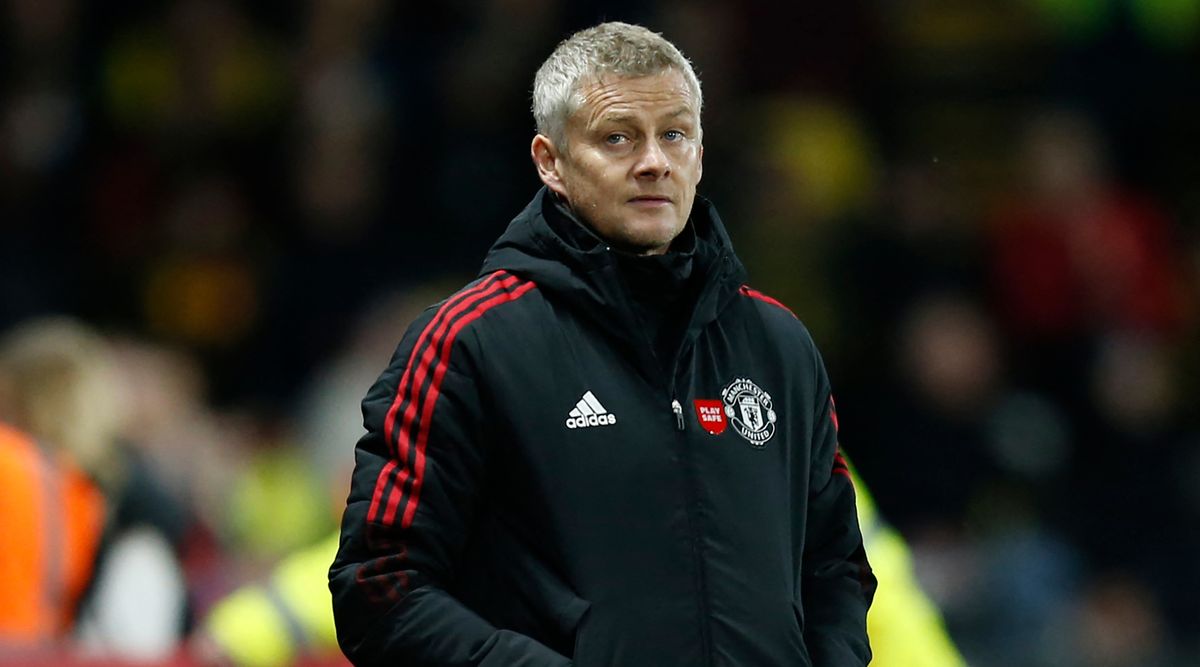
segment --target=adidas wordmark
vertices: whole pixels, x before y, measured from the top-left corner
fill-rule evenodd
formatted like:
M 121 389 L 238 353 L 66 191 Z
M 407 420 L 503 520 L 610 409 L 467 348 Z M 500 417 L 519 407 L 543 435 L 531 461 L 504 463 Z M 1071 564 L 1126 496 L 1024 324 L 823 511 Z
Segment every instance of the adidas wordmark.
M 572 429 L 611 425 L 615 424 L 617 420 L 616 416 L 608 412 L 599 402 L 589 389 L 578 402 L 575 408 L 571 410 L 565 423 L 568 428 Z

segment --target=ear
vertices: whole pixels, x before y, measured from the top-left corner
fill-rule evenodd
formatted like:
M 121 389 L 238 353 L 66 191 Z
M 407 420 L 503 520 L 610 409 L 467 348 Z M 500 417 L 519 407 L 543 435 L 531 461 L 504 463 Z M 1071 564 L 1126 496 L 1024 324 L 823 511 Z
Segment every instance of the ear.
M 698 152 L 698 159 L 697 180 L 697 184 L 701 180 L 703 172 L 703 162 L 704 148 L 703 144 L 700 144 Z
M 539 177 L 546 186 L 561 197 L 566 198 L 566 189 L 560 171 L 560 152 L 551 139 L 542 134 L 538 134 L 532 139 L 531 150 L 531 157 L 537 169 Z

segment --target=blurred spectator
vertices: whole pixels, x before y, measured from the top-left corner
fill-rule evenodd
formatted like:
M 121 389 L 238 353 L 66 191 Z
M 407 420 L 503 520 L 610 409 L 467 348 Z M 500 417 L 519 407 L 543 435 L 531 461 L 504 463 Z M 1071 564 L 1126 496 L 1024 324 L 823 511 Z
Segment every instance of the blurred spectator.
M 906 535 L 914 536 L 926 530 L 962 530 L 973 499 L 998 473 L 989 445 L 985 424 L 1000 398 L 1003 384 L 1002 363 L 996 333 L 978 306 L 958 295 L 931 295 L 912 304 L 894 347 L 894 367 L 882 367 L 874 381 L 878 395 L 866 410 L 872 415 L 865 419 L 848 445 L 874 490 L 885 515 Z
M 969 552 L 968 561 L 975 569 L 953 594 L 955 603 L 947 606 L 947 613 L 954 613 L 953 629 L 958 631 L 967 660 L 976 667 L 995 667 L 1018 664 L 1034 667 L 1056 667 L 1059 663 L 1057 651 L 1063 644 L 1060 626 L 1080 588 L 1084 563 L 1072 543 L 1041 515 L 1038 495 L 1024 482 L 991 481 L 973 500 L 968 531 L 959 534 L 959 547 Z M 924 575 L 937 580 L 937 560 L 926 561 Z M 926 553 L 924 544 L 913 547 L 920 553 Z
M 30 321 L 7 332 L 0 344 L 0 368 L 7 386 L 6 412 L 11 423 L 33 435 L 53 451 L 65 452 L 102 483 L 110 483 L 119 477 L 118 457 L 112 446 L 124 419 L 125 405 L 107 344 L 99 334 L 79 322 L 63 318 Z
M 0 660 L 50 646 L 67 636 L 76 622 L 78 605 L 93 574 L 105 510 L 104 496 L 65 452 L 49 451 L 29 436 L 0 421 L 0 515 L 4 528 L 0 536 L 0 574 L 5 582 L 0 602 Z
M 1165 622 L 1153 598 L 1135 578 L 1119 575 L 1099 578 L 1086 593 L 1074 611 L 1074 629 L 1068 645 L 1071 652 L 1061 664 L 1071 667 L 1162 667 L 1169 665 L 1181 664 L 1171 651 Z
M 322 657 L 341 663 L 341 654 L 337 644 L 327 574 L 337 550 L 338 533 L 334 532 L 315 544 L 290 554 L 261 581 L 250 583 L 236 590 L 214 606 L 193 644 L 193 652 L 205 663 L 231 663 L 237 667 L 283 667 L 304 658 Z
M 980 268 L 982 249 L 973 220 L 966 207 L 961 185 L 940 164 L 909 158 L 890 166 L 874 201 L 839 230 L 833 241 L 830 272 L 837 277 L 831 287 L 836 299 L 841 334 L 836 344 L 841 356 L 833 363 L 846 366 L 844 376 L 869 392 L 881 369 L 891 368 L 896 345 L 879 345 L 878 334 L 900 331 L 914 306 L 933 295 L 957 294 L 977 302 L 982 296 L 984 271 Z
M 331 471 L 319 470 L 312 466 L 302 450 L 278 427 L 269 427 L 265 430 L 260 426 L 250 426 L 249 449 L 233 475 L 229 496 L 224 504 L 222 514 L 225 519 L 221 526 L 235 551 L 249 563 L 265 566 L 294 550 L 309 544 L 327 533 L 335 524 L 327 492 L 328 488 L 321 476 Z
M 143 483 L 126 487 L 141 492 L 143 500 L 134 504 L 140 511 L 131 514 L 131 520 L 154 526 L 166 536 L 180 556 L 189 596 L 185 629 L 191 630 L 195 618 L 204 614 L 214 602 L 260 570 L 262 561 L 241 555 L 247 548 L 238 541 L 232 512 L 234 490 L 244 478 L 256 433 L 245 417 L 215 412 L 207 403 L 208 383 L 197 359 L 176 349 L 127 337 L 112 342 L 122 383 L 129 398 L 129 417 L 123 430 L 126 455 L 131 464 L 143 472 Z
M 1179 593 L 1181 582 L 1192 582 L 1190 557 L 1175 536 L 1179 524 L 1173 510 L 1155 511 L 1149 507 L 1181 508 L 1183 501 L 1155 468 L 1130 465 L 1130 460 L 1165 461 L 1179 458 L 1185 446 L 1180 422 L 1178 376 L 1171 367 L 1174 350 L 1184 339 L 1197 305 L 1188 301 L 1183 257 L 1179 253 L 1176 227 L 1155 200 L 1120 184 L 1110 173 L 1108 154 L 1096 128 L 1083 114 L 1048 110 L 1035 116 L 1025 128 L 1019 162 L 1024 184 L 1013 189 L 991 223 L 991 270 L 999 320 L 1013 347 L 1013 378 L 1022 385 L 1053 396 L 1062 422 L 1076 444 L 1066 462 L 1071 472 L 1046 505 L 1066 534 L 1087 551 L 1094 569 L 1130 568 L 1144 594 L 1184 619 L 1188 605 Z M 1111 492 L 1119 482 L 1121 494 Z
M 127 400 L 106 341 L 84 325 L 64 319 L 30 321 L 8 334 L 0 345 L 0 373 L 5 389 L 2 410 L 9 420 L 35 437 L 53 461 L 59 455 L 78 463 L 88 478 L 64 471 L 74 497 L 63 498 L 68 508 L 66 584 L 62 592 L 51 594 L 57 619 L 33 636 L 46 646 L 72 635 L 82 648 L 103 654 L 144 658 L 160 658 L 172 653 L 184 629 L 185 585 L 172 545 L 165 533 L 177 517 L 169 510 L 172 499 L 145 468 L 118 441 L 127 413 Z M 12 580 L 49 583 L 43 575 L 13 573 Z M 49 548 L 37 565 L 48 568 L 56 563 Z M 27 544 L 41 544 L 43 537 L 29 535 L 17 537 Z M 26 512 L 55 512 L 26 501 Z M 37 521 L 26 516 L 13 520 L 19 524 Z M 20 552 L 28 547 L 13 545 Z
M 1122 187 L 1110 177 L 1104 148 L 1095 128 L 1082 115 L 1066 112 L 1045 112 L 1035 117 L 1026 129 L 1019 170 L 1025 181 L 1007 198 L 993 220 L 991 265 L 1001 324 L 1027 351 L 1080 339 L 1094 331 L 1131 331 L 1168 336 L 1179 332 L 1188 309 L 1184 299 L 1181 257 L 1177 256 L 1170 222 L 1154 200 Z M 1037 355 L 1022 360 L 1024 368 L 1050 360 Z
M 919 663 L 931 667 L 962 667 L 966 664 L 945 628 L 939 611 L 919 585 L 913 566 L 912 554 L 904 539 L 879 516 L 869 490 L 858 475 L 854 472 L 857 511 L 864 538 L 864 545 L 871 555 L 871 567 L 881 583 L 867 616 L 867 625 L 872 651 L 872 663 L 878 667 L 902 667 Z

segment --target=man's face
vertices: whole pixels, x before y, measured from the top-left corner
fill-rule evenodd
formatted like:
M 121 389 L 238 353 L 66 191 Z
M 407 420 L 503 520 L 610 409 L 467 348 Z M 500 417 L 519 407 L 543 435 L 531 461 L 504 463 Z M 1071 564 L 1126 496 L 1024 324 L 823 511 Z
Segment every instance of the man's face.
M 583 104 L 568 120 L 566 129 L 567 147 L 557 147 L 541 134 L 533 140 L 533 155 L 543 181 L 569 203 L 574 212 L 590 224 L 595 231 L 615 247 L 641 254 L 662 254 L 683 229 L 690 214 L 702 169 L 702 150 L 697 104 L 682 74 L 670 68 L 656 75 L 632 78 L 609 76 L 581 85 Z

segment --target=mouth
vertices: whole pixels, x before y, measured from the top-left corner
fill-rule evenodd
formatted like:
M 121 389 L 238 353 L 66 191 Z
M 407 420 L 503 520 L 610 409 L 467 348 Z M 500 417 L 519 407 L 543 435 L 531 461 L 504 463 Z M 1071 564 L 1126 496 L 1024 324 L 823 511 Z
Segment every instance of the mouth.
M 642 195 L 630 199 L 629 203 L 635 206 L 650 208 L 669 205 L 673 202 L 669 197 L 661 195 Z

